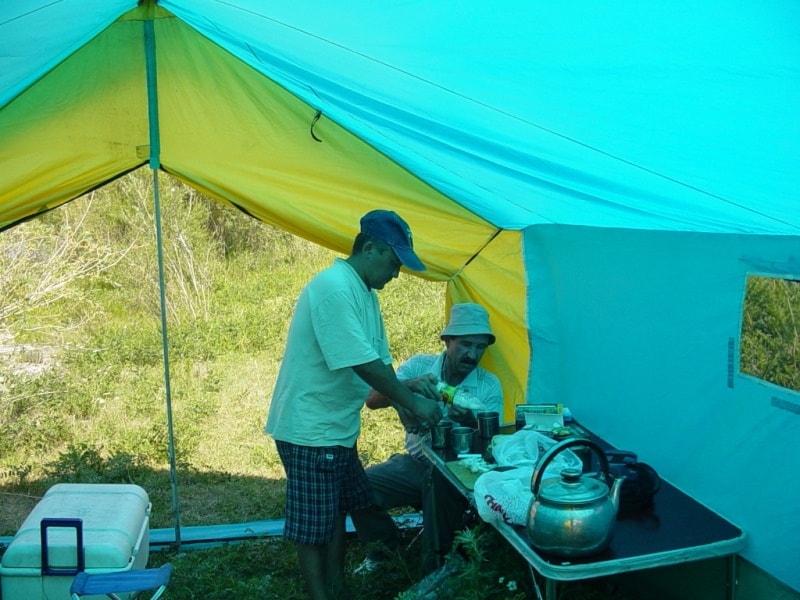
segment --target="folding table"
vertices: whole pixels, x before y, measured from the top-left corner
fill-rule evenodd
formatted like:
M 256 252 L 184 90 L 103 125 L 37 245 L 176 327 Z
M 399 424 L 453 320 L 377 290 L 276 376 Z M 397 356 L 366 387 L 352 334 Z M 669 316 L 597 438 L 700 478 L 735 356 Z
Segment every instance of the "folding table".
M 739 528 L 662 478 L 661 487 L 657 494 L 653 508 L 625 513 L 617 519 L 611 544 L 604 552 L 590 557 L 567 559 L 545 555 L 535 550 L 530 544 L 524 527 L 503 523 L 491 523 L 501 535 L 545 579 L 547 600 L 556 600 L 556 582 L 586 579 L 717 557 L 726 557 L 728 570 L 727 595 L 729 599 L 735 598 L 735 555 L 744 548 L 746 534 Z M 474 478 L 465 477 L 462 470 L 451 468 L 456 458 L 450 451 L 426 447 L 425 454 L 439 471 L 474 505 L 472 486 Z M 576 425 L 588 437 L 604 448 L 612 447 L 594 434 Z

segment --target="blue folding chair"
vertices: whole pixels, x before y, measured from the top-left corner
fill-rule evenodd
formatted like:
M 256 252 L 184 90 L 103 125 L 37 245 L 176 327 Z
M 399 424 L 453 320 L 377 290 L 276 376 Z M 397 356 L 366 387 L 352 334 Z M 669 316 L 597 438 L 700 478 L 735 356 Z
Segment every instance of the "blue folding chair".
M 159 568 L 145 569 L 97 574 L 78 573 L 73 581 L 70 590 L 72 600 L 80 600 L 81 596 L 88 595 L 106 595 L 113 600 L 120 600 L 119 594 L 156 590 L 149 600 L 156 600 L 163 594 L 169 582 L 172 570 L 171 564 L 167 563 Z

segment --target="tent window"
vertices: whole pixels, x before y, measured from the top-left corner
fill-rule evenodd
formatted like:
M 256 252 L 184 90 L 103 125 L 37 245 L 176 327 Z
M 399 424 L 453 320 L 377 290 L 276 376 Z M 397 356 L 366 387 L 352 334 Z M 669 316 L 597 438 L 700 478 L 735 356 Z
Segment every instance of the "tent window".
M 758 276 L 748 276 L 745 296 L 740 349 L 740 371 L 786 388 L 800 391 L 800 279 L 777 278 Z

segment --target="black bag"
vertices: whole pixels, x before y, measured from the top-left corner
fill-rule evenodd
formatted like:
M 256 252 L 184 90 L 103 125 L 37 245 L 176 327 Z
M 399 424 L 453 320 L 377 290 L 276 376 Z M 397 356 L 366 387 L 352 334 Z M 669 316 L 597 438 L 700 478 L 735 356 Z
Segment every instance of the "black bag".
M 619 515 L 627 515 L 634 512 L 650 508 L 654 505 L 654 497 L 660 488 L 660 479 L 656 471 L 646 463 L 638 462 L 637 455 L 633 452 L 621 450 L 607 450 L 606 454 L 609 464 L 609 471 L 613 479 L 625 476 L 620 492 Z

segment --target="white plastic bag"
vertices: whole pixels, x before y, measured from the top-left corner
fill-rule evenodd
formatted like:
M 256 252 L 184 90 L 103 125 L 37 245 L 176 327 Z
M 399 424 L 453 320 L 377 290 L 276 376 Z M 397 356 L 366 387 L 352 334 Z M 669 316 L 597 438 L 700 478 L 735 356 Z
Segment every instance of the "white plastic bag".
M 514 467 L 510 469 L 496 469 L 480 475 L 474 485 L 474 499 L 480 517 L 489 523 L 502 521 L 513 525 L 526 525 L 529 507 L 533 495 L 531 489 L 533 473 L 536 465 L 546 451 L 557 443 L 552 438 L 532 430 L 521 430 L 511 435 L 494 436 L 492 443 L 492 453 L 496 463 L 502 467 Z M 563 469 L 568 468 L 583 470 L 583 463 L 577 455 L 568 449 L 555 454 L 546 469 L 542 479 L 558 478 Z
M 495 436 L 492 442 L 492 454 L 497 464 L 503 466 L 535 466 L 544 453 L 558 442 L 549 437 L 536 431 L 523 429 L 511 435 Z M 570 450 L 566 450 L 557 454 L 549 464 L 544 477 L 558 477 L 564 468 L 575 468 L 583 470 L 583 464 L 579 457 Z
M 515 525 L 525 525 L 527 521 L 528 509 L 533 496 L 530 489 L 533 467 L 528 465 L 508 470 L 493 470 L 480 475 L 474 485 L 474 499 L 480 518 L 489 523 L 496 523 L 503 522 Z

